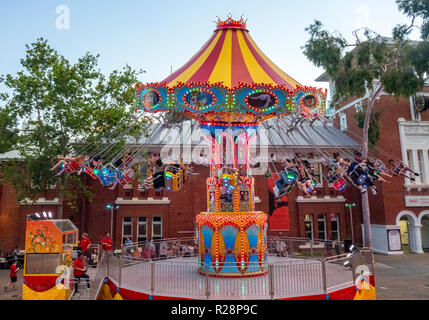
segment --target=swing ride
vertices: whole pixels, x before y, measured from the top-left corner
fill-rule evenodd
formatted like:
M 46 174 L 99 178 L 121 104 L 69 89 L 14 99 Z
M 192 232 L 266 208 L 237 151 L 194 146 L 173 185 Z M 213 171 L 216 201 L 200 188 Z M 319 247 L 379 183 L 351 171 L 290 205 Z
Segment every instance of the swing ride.
M 284 139 L 297 137 L 312 147 L 328 172 L 326 178 L 335 190 L 342 192 L 348 187 L 358 188 L 362 193 L 371 190 L 375 195 L 377 191 L 375 181 L 385 182 L 393 176 L 402 176 L 412 179 L 418 175 L 401 162 L 379 148 L 375 150 L 390 160 L 390 176 L 388 167 L 379 159 L 360 159 L 355 149 L 343 148 L 332 157 L 317 144 L 306 129 L 321 123 L 327 133 L 336 134 L 326 117 L 326 90 L 301 85 L 277 67 L 259 48 L 249 34 L 244 19 L 236 20 L 229 17 L 224 21 L 218 20 L 217 27 L 211 38 L 189 62 L 161 82 L 136 85 L 136 113 L 176 112 L 186 116 L 199 124 L 210 151 L 209 161 L 210 175 L 206 180 L 207 210 L 196 217 L 199 244 L 198 272 L 217 277 L 247 277 L 267 274 L 267 214 L 255 211 L 254 181 L 249 156 L 249 147 L 258 134 L 258 129 L 270 122 L 272 126 L 267 130 L 269 142 L 273 145 L 269 132 L 275 132 Z M 106 136 L 95 150 L 84 149 L 74 158 L 60 158 L 58 164 L 51 169 L 62 168 L 58 174 L 86 174 L 110 189 L 131 183 L 136 179 L 136 166 L 141 164 L 147 153 L 144 146 L 115 148 L 139 123 L 139 116 L 135 116 L 130 127 L 116 129 L 114 134 Z M 296 186 L 309 198 L 317 188 L 313 160 L 301 154 L 297 145 L 294 154 L 284 161 L 284 169 L 279 174 L 274 163 L 272 167 L 281 178 L 275 183 L 274 192 L 278 199 L 288 194 Z M 163 164 L 158 155 L 150 159 L 150 173 L 143 183 L 148 188 L 178 192 L 186 184 L 187 176 L 192 173 L 192 169 L 184 165 L 182 159 L 176 163 Z M 158 135 L 163 126 L 159 126 L 151 135 Z M 318 137 L 329 144 L 329 137 Z

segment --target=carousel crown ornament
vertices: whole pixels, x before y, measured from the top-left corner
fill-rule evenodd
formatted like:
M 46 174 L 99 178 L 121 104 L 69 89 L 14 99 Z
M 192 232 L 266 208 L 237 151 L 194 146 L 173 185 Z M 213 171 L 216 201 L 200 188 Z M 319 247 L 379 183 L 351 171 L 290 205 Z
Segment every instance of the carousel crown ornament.
M 136 109 L 151 113 L 177 111 L 199 122 L 209 145 L 210 155 L 210 176 L 207 180 L 207 212 L 200 213 L 196 219 L 198 229 L 199 247 L 198 261 L 200 273 L 221 277 L 246 277 L 267 274 L 267 241 L 268 217 L 265 213 L 255 211 L 255 198 L 254 181 L 249 163 L 249 145 L 256 136 L 256 130 L 263 121 L 280 116 L 297 116 L 311 119 L 326 115 L 326 90 L 303 86 L 275 65 L 260 49 L 251 37 L 245 19 L 235 20 L 230 16 L 224 21 L 218 19 L 217 27 L 209 41 L 182 67 L 161 82 L 136 85 L 137 103 Z

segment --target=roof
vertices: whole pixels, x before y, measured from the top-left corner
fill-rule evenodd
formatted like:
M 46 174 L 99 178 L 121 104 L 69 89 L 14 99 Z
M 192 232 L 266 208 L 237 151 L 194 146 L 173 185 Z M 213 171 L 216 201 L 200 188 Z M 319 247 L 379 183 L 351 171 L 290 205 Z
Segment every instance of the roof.
M 291 127 L 291 119 L 286 118 L 282 119 L 272 119 L 264 122 L 257 130 L 259 135 L 264 134 L 261 130 L 267 130 L 267 138 L 263 138 L 257 143 L 261 146 L 266 146 L 272 149 L 299 149 L 303 148 L 316 150 L 317 148 L 324 149 L 353 149 L 360 148 L 359 144 L 336 128 L 328 125 L 324 125 L 320 122 L 316 122 L 312 126 L 305 124 L 298 126 L 290 132 L 285 131 Z M 164 146 L 178 147 L 182 145 L 201 146 L 206 146 L 207 144 L 204 139 L 204 133 L 197 121 L 193 120 L 188 120 L 173 126 L 166 126 L 162 124 L 152 124 L 148 129 L 148 137 L 142 137 L 136 144 L 136 140 L 128 143 L 143 146 L 148 149 L 157 148 Z
M 3 154 L 0 154 L 0 161 L 3 160 L 19 159 L 23 158 L 22 157 L 19 151 L 15 150 L 11 151 L 10 151 Z
M 179 83 L 197 82 L 206 83 L 220 83 L 229 88 L 237 87 L 241 83 L 248 84 L 259 83 L 257 84 L 283 85 L 290 89 L 295 89 L 300 84 L 274 64 L 261 50 L 254 41 L 246 28 L 246 24 L 243 20 L 237 21 L 230 19 L 223 21 L 219 21 L 217 27 L 212 36 L 200 50 L 183 66 L 163 81 L 170 87 L 177 85 Z

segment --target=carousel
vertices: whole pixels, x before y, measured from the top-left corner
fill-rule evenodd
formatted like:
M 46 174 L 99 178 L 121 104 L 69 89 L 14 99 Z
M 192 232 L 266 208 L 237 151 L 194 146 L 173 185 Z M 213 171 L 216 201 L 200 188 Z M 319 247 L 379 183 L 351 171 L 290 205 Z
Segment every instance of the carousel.
M 200 213 L 196 218 L 198 241 L 198 272 L 215 277 L 235 278 L 260 276 L 267 273 L 267 214 L 255 211 L 254 194 L 254 182 L 249 157 L 249 146 L 256 137 L 256 130 L 263 122 L 272 118 L 287 116 L 309 120 L 324 117 L 326 113 L 326 90 L 303 86 L 276 66 L 259 48 L 250 35 L 244 19 L 236 20 L 229 17 L 226 21 L 218 20 L 217 27 L 210 39 L 185 65 L 161 82 L 136 85 L 137 101 L 137 110 L 151 113 L 175 111 L 180 112 L 199 123 L 209 147 L 210 176 L 207 180 L 207 212 Z M 185 173 L 181 169 L 165 173 L 166 189 L 176 191 L 182 185 Z

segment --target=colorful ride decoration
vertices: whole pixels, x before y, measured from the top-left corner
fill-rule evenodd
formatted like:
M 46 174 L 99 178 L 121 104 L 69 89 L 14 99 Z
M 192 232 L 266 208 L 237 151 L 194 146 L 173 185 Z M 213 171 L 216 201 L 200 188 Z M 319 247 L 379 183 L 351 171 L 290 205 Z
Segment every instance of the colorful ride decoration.
M 279 116 L 298 116 L 312 119 L 326 115 L 326 90 L 303 86 L 276 66 L 259 48 L 249 34 L 245 20 L 234 20 L 229 16 L 225 21 L 218 20 L 217 28 L 211 38 L 189 62 L 161 82 L 136 85 L 137 104 L 136 111 L 141 110 L 152 113 L 174 111 L 181 112 L 189 117 L 198 121 L 205 134 L 210 150 L 210 176 L 207 180 L 207 211 L 197 216 L 197 225 L 199 237 L 199 272 L 213 276 L 242 277 L 261 275 L 267 273 L 266 256 L 266 245 L 267 215 L 261 212 L 255 212 L 254 191 L 254 181 L 249 163 L 249 145 L 256 136 L 256 130 L 263 121 Z M 165 183 L 171 189 L 175 188 L 169 180 Z
M 72 255 L 73 247 L 78 241 L 79 231 L 70 220 L 28 220 L 26 228 L 26 239 L 25 248 L 23 293 L 22 300 L 67 300 L 73 291 L 73 284 L 69 279 L 74 277 L 71 273 L 73 262 Z

